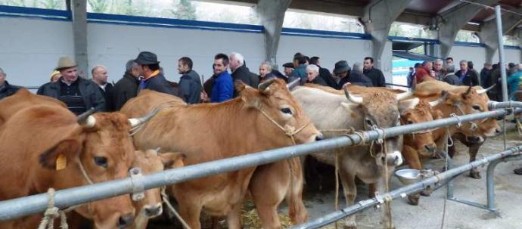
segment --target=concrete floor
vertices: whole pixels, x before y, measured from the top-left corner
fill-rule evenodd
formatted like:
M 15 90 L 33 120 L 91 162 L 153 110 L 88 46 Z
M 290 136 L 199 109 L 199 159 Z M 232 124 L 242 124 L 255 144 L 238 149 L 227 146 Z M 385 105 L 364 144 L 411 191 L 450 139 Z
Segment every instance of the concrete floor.
M 422 197 L 418 206 L 409 205 L 406 199 L 395 199 L 392 204 L 392 216 L 395 227 L 399 229 L 496 229 L 507 229 L 522 228 L 522 177 L 514 174 L 512 170 L 522 166 L 522 161 L 500 163 L 495 170 L 495 188 L 496 206 L 500 213 L 500 217 L 496 217 L 486 210 L 453 201 L 446 200 L 446 187 L 441 188 L 432 193 L 431 197 Z M 469 178 L 466 173 L 454 179 L 454 196 L 460 199 L 464 199 L 486 205 L 486 167 L 479 168 L 482 176 L 480 180 Z M 309 193 L 306 202 L 311 219 L 317 218 L 334 211 L 334 190 L 324 193 Z M 379 228 L 376 216 L 381 212 L 373 208 L 362 212 L 357 215 L 358 229 Z M 504 140 L 503 136 L 488 139 L 480 150 L 479 155 L 490 155 L 504 150 Z M 506 146 L 510 147 L 522 143 L 522 138 L 514 129 L 514 125 L 509 123 Z M 466 147 L 457 142 L 458 153 L 453 160 L 456 166 L 467 163 L 469 159 Z M 434 160 L 426 163 L 426 167 L 443 168 L 444 160 Z M 367 198 L 366 186 L 360 185 L 358 189 L 358 201 Z M 399 188 L 401 184 L 396 177 L 392 177 L 392 189 Z M 335 228 L 331 225 L 324 228 Z M 345 202 L 341 199 L 340 204 Z

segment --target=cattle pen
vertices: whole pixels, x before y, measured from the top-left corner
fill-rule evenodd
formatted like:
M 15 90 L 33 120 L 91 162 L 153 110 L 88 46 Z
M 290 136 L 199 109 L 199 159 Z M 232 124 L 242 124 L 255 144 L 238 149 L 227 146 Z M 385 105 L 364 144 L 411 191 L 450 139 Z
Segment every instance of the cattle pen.
M 282 148 L 204 163 L 166 171 L 137 178 L 134 177 L 57 191 L 52 197 L 45 193 L 31 196 L 4 201 L 0 202 L 0 220 L 8 220 L 45 211 L 51 198 L 54 200 L 55 206 L 61 209 L 92 201 L 129 193 L 138 193 L 144 190 L 182 182 L 188 180 L 273 162 L 294 157 L 305 155 L 316 151 L 369 142 L 413 132 L 453 125 L 460 125 L 465 122 L 489 118 L 501 117 L 514 112 L 514 108 L 518 108 L 515 113 L 522 112 L 522 102 L 490 102 L 489 107 L 494 110 L 487 112 L 452 117 L 419 124 L 413 124 L 383 129 L 377 129 L 312 143 Z M 445 180 L 454 178 L 458 175 L 475 167 L 491 163 L 492 167 L 488 171 L 488 203 L 487 208 L 491 211 L 495 211 L 494 203 L 492 174 L 495 166 L 502 160 L 509 158 L 519 159 L 518 155 L 522 147 L 518 146 L 499 153 L 447 171 L 438 175 L 384 194 L 379 195 L 372 199 L 361 201 L 354 205 L 311 221 L 303 225 L 298 225 L 294 228 L 318 228 L 370 207 L 398 197 L 402 197 L 407 194 L 417 192 L 430 185 L 439 184 Z

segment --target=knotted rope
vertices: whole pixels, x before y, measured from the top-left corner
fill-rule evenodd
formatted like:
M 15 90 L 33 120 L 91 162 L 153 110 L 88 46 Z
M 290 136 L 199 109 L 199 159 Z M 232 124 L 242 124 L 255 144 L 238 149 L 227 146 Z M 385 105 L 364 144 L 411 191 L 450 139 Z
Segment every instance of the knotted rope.
M 39 229 L 54 229 L 54 219 L 58 218 L 59 216 L 60 220 L 60 227 L 63 229 L 68 229 L 65 212 L 61 210 L 55 206 L 55 191 L 53 188 L 49 188 L 47 194 L 48 192 L 49 198 L 48 207 L 46 210 L 38 228 Z

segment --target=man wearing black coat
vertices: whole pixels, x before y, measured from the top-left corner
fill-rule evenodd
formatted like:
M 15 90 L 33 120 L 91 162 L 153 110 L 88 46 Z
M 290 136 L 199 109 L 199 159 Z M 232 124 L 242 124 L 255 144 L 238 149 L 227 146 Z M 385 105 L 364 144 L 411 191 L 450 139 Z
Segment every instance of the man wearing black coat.
M 310 63 L 308 64 L 312 64 L 315 65 L 319 67 L 319 77 L 320 77 L 326 82 L 327 86 L 329 86 L 333 88 L 335 88 L 337 87 L 337 83 L 335 79 L 332 76 L 332 75 L 329 70 L 320 66 L 319 57 L 315 56 L 311 58 L 310 59 Z
M 112 97 L 111 99 L 113 86 L 111 83 L 108 83 L 108 76 L 106 67 L 101 65 L 96 65 L 98 66 L 93 67 L 91 71 L 92 77 L 92 81 L 97 85 L 98 85 L 100 91 L 104 97 L 105 99 L 106 107 L 106 111 L 110 112 L 115 110 L 114 109 L 112 103 Z
M 202 89 L 202 85 L 200 77 L 198 73 L 192 69 L 193 65 L 192 60 L 188 57 L 183 57 L 178 60 L 178 73 L 182 75 L 179 82 L 180 93 L 180 97 L 186 102 L 190 104 L 200 103 L 200 96 Z
M 378 69 L 374 67 L 374 59 L 371 57 L 365 57 L 364 60 L 363 74 L 369 78 L 371 79 L 373 86 L 378 87 L 385 87 L 385 78 L 381 70 Z
M 17 86 L 11 85 L 5 80 L 7 75 L 6 74 L 3 70 L 3 69 L 0 68 L 0 100 L 8 96 L 12 95 L 18 91 L 19 87 Z
M 161 73 L 159 63 L 156 54 L 146 51 L 144 51 L 139 53 L 138 57 L 133 61 L 141 66 L 140 76 L 144 77 L 140 81 L 139 90 L 143 89 L 147 89 L 156 91 L 177 96 L 176 92 L 166 79 L 164 75 Z
M 455 73 L 456 76 L 459 77 L 460 83 L 461 85 L 470 86 L 475 86 L 480 85 L 479 80 L 479 78 L 477 72 L 473 70 L 468 68 L 468 62 L 465 60 L 461 60 L 460 63 L 460 70 Z
M 232 76 L 233 81 L 240 80 L 247 85 L 251 86 L 249 87 L 257 88 L 259 84 L 259 78 L 257 74 L 250 72 L 250 71 L 246 66 L 245 64 L 244 57 L 239 53 L 234 52 L 230 54 L 229 59 L 230 61 L 229 65 L 230 69 L 232 72 L 231 76 Z M 238 91 L 234 90 L 234 97 L 238 96 Z
M 128 100 L 137 96 L 137 94 L 139 83 L 138 76 L 139 78 L 139 65 L 132 60 L 129 60 L 126 65 L 126 70 L 123 77 L 115 84 L 112 90 L 112 102 L 114 111 L 119 111 Z

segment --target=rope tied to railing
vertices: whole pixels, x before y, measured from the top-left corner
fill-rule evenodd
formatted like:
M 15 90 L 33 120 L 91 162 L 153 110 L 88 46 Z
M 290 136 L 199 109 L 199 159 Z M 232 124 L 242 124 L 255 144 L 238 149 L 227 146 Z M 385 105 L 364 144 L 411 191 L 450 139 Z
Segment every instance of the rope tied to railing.
M 65 212 L 61 210 L 55 206 L 55 192 L 54 188 L 49 188 L 47 193 L 49 194 L 49 198 L 48 207 L 44 213 L 44 216 L 38 227 L 38 229 L 54 229 L 54 219 L 58 218 L 59 216 L 60 220 L 60 227 L 63 229 L 68 229 Z
M 169 200 L 169 198 L 165 191 L 166 189 L 167 188 L 163 187 L 161 189 L 161 194 L 163 202 L 167 205 L 168 209 L 173 213 L 183 226 L 186 229 L 191 229 L 190 227 L 186 222 L 179 214 L 172 205 Z

